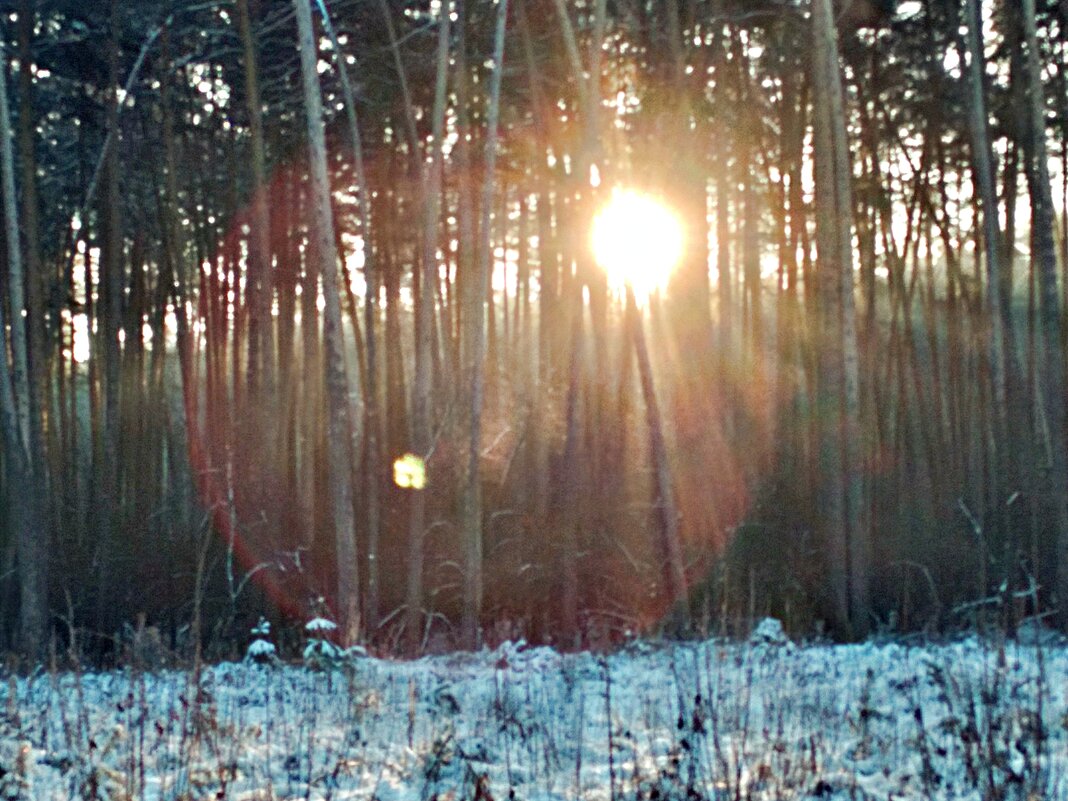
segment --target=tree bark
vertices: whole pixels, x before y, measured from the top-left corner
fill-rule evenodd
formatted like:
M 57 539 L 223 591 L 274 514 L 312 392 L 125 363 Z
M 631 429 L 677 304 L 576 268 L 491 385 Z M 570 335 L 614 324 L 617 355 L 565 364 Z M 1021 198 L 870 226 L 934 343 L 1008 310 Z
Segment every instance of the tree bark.
M 412 410 L 411 423 L 413 452 L 424 459 L 428 457 L 431 445 L 430 416 L 431 380 L 435 292 L 434 288 L 438 280 L 437 233 L 443 164 L 443 144 L 449 47 L 451 2 L 444 0 L 440 13 L 437 54 L 437 66 L 432 123 L 433 154 L 423 182 L 423 250 L 420 265 L 421 277 L 416 305 L 416 355 L 412 394 Z M 426 490 L 416 489 L 413 495 L 409 521 L 409 550 L 405 636 L 407 651 L 414 654 L 420 649 L 422 640 L 424 539 L 425 533 Z
M 325 305 L 324 314 L 325 379 L 327 392 L 328 440 L 327 445 L 332 524 L 334 529 L 338 579 L 337 606 L 343 639 L 347 644 L 356 641 L 360 633 L 358 572 L 351 476 L 351 429 L 349 411 L 349 385 L 343 349 L 343 334 L 338 286 L 338 254 L 336 250 L 321 96 L 317 68 L 318 55 L 315 41 L 309 0 L 294 0 L 298 29 L 303 87 L 309 144 L 313 222 L 313 251 L 318 261 Z
M 1065 384 L 1064 350 L 1062 342 L 1062 317 L 1057 281 L 1057 263 L 1054 232 L 1054 212 L 1047 154 L 1044 93 L 1036 25 L 1035 0 L 1020 0 L 1027 54 L 1026 65 L 1026 81 L 1029 93 L 1028 113 L 1030 162 L 1028 172 L 1032 210 L 1032 258 L 1038 273 L 1043 375 L 1039 383 L 1048 436 L 1050 497 L 1054 507 L 1056 531 L 1055 547 L 1057 556 L 1056 593 L 1061 625 L 1068 629 L 1068 455 L 1066 451 Z
M 688 630 L 690 623 L 686 594 L 687 588 L 674 484 L 647 344 L 640 314 L 632 288 L 628 285 L 626 301 L 626 322 L 637 359 L 639 377 L 646 414 L 654 481 L 654 501 L 658 533 L 658 547 L 664 585 L 670 608 L 677 623 L 683 631 Z
M 248 391 L 256 398 L 261 387 L 272 393 L 274 382 L 274 339 L 271 312 L 272 293 L 270 237 L 270 221 L 267 204 L 266 164 L 257 52 L 248 0 L 236 0 L 237 18 L 243 53 L 245 87 L 251 145 L 252 189 L 252 213 L 250 237 L 248 286 L 249 292 Z
M 473 649 L 478 646 L 480 637 L 479 625 L 483 598 L 482 553 L 482 502 L 480 465 L 484 385 L 485 325 L 486 316 L 482 288 L 489 282 L 492 257 L 492 211 L 494 198 L 501 83 L 509 0 L 498 0 L 494 45 L 494 67 L 489 88 L 484 163 L 484 182 L 482 187 L 480 237 L 477 268 L 472 278 L 471 303 L 465 304 L 469 321 L 470 345 L 466 368 L 469 392 L 469 442 L 463 505 L 464 577 L 462 639 L 466 647 Z
M 379 574 L 378 567 L 381 518 L 379 494 L 380 468 L 378 389 L 378 365 L 376 332 L 378 289 L 378 274 L 372 236 L 371 195 L 366 175 L 362 143 L 353 89 L 346 62 L 323 0 L 318 0 L 319 9 L 334 50 L 336 66 L 340 77 L 353 156 L 363 247 L 365 284 L 364 315 L 366 364 L 365 379 L 365 411 L 366 423 L 365 448 L 367 547 L 367 582 L 365 613 L 368 631 L 372 633 L 379 623 Z
M 124 263 L 124 252 L 118 148 L 120 143 L 119 100 L 120 31 L 119 0 L 110 0 L 110 40 L 108 44 L 109 86 L 107 97 L 106 123 L 110 144 L 106 151 L 103 168 L 104 193 L 101 199 L 103 230 L 98 316 L 104 365 L 102 446 L 99 452 L 100 462 L 93 467 L 100 489 L 97 540 L 98 557 L 97 624 L 102 626 L 107 593 L 111 580 L 112 547 L 120 514 L 120 478 L 122 471 L 119 450 L 120 422 L 120 391 L 122 347 L 120 337 Z
M 45 317 L 43 301 L 44 274 L 42 266 L 39 227 L 39 200 L 35 143 L 34 66 L 32 48 L 36 15 L 33 0 L 21 0 L 18 16 L 19 90 L 18 148 L 22 199 L 21 215 L 26 313 L 27 361 L 29 385 L 29 448 L 36 455 L 31 461 L 31 468 L 41 489 L 47 486 L 47 463 L 44 452 L 43 411 L 49 407 L 46 401 L 48 384 L 43 378 L 47 368 L 45 362 Z
M 1007 334 L 1012 333 L 1005 317 L 1005 307 L 1000 300 L 1003 287 L 1003 258 L 1002 236 L 998 215 L 998 203 L 990 142 L 985 80 L 986 59 L 984 49 L 981 12 L 978 0 L 966 0 L 964 11 L 968 56 L 969 112 L 972 143 L 972 173 L 977 189 L 983 224 L 983 246 L 987 278 L 984 298 L 985 304 L 987 352 L 993 403 L 993 463 L 996 467 L 991 476 L 991 496 L 997 507 L 997 517 L 1004 534 L 1008 534 L 1009 521 L 1002 521 L 1007 493 L 1006 483 L 1012 480 L 1013 472 L 1008 452 L 1012 438 L 1008 436 L 1007 359 L 1013 359 L 1012 351 L 1006 348 Z
M 40 522 L 40 500 L 34 478 L 29 419 L 31 402 L 30 381 L 26 361 L 23 285 L 24 275 L 21 253 L 6 69 L 6 57 L 0 48 L 0 162 L 8 272 L 9 307 L 14 318 L 10 327 L 14 359 L 8 369 L 5 321 L 0 318 L 0 433 L 3 437 L 5 460 L 10 481 L 9 494 L 14 506 L 20 609 L 18 634 L 22 653 L 32 659 L 42 655 L 47 621 L 47 593 L 45 563 L 45 531 Z
M 864 635 L 869 623 L 870 535 L 863 512 L 859 458 L 859 360 L 857 350 L 853 288 L 851 175 L 836 32 L 831 0 L 813 0 L 813 77 L 816 105 L 815 132 L 817 224 L 821 313 L 820 381 L 818 406 L 823 525 L 828 553 L 833 616 L 841 632 L 853 636 Z

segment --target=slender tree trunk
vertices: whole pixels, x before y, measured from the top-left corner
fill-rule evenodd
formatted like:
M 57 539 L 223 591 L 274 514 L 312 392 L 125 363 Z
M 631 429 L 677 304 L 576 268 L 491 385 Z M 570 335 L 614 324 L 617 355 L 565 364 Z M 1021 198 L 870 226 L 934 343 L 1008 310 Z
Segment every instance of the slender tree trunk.
M 1006 350 L 1007 327 L 1000 295 L 1003 287 L 1002 247 L 993 161 L 990 143 L 985 81 L 986 62 L 983 38 L 981 13 L 978 0 L 966 0 L 964 12 L 969 63 L 968 68 L 970 126 L 972 139 L 972 173 L 976 185 L 983 223 L 983 243 L 987 277 L 984 309 L 986 320 L 987 356 L 992 387 L 993 463 L 991 497 L 998 511 L 999 527 L 1004 535 L 1008 534 L 1009 521 L 1000 519 L 1005 511 L 1006 482 L 1011 481 L 1014 472 L 1008 451 L 1012 440 L 1008 435 L 1007 360 L 1013 358 L 1012 352 Z
M 488 282 L 493 253 L 491 236 L 498 134 L 499 104 L 509 0 L 498 0 L 494 45 L 494 66 L 489 91 L 484 163 L 484 182 L 482 188 L 480 238 L 477 269 L 472 277 L 473 292 L 466 310 L 471 337 L 467 366 L 469 401 L 469 443 L 463 505 L 464 559 L 464 578 L 462 639 L 466 647 L 477 648 L 480 638 L 479 623 L 482 607 L 483 586 L 482 571 L 482 504 L 480 464 L 484 383 L 485 335 L 485 307 L 481 290 Z
M 812 82 L 815 90 L 816 112 L 814 123 L 815 142 L 817 223 L 821 320 L 818 416 L 820 452 L 822 526 L 828 555 L 832 613 L 841 632 L 852 633 L 856 617 L 851 584 L 850 535 L 851 511 L 850 472 L 844 440 L 848 435 L 848 362 L 846 349 L 849 332 L 846 325 L 846 292 L 852 293 L 851 215 L 851 205 L 844 204 L 840 184 L 849 177 L 840 175 L 839 147 L 846 144 L 839 139 L 836 113 L 842 113 L 841 87 L 836 34 L 831 0 L 813 0 L 814 45 Z
M 198 468 L 189 457 L 195 437 L 195 453 L 202 453 L 196 409 L 196 388 L 192 383 L 193 348 L 187 303 L 190 279 L 184 252 L 179 215 L 177 138 L 175 133 L 173 99 L 174 68 L 171 59 L 169 31 L 165 30 L 162 37 L 161 53 L 163 64 L 160 75 L 163 140 L 164 146 L 164 267 L 159 278 L 161 286 L 158 295 L 157 325 L 160 331 L 159 342 L 163 342 L 166 303 L 173 298 L 177 327 L 177 369 L 169 369 L 166 375 L 161 375 L 171 437 L 183 449 L 181 457 L 171 457 L 171 463 L 185 468 L 170 475 L 180 505 L 176 515 L 179 530 L 191 533 L 195 483 L 198 479 L 190 471 Z M 166 348 L 157 349 L 160 363 L 166 359 Z M 179 383 L 177 389 L 171 384 L 176 378 Z
M 628 286 L 626 320 L 630 338 L 637 358 L 638 372 L 645 408 L 652 462 L 659 551 L 663 579 L 669 605 L 683 630 L 688 629 L 690 621 L 686 595 L 686 580 L 679 525 L 674 483 L 644 329 L 632 288 Z
M 365 453 L 365 497 L 367 532 L 367 582 L 365 613 L 368 631 L 373 632 L 378 625 L 380 596 L 378 567 L 381 520 L 379 495 L 380 467 L 377 346 L 376 331 L 378 288 L 378 274 L 372 236 L 371 195 L 366 176 L 362 142 L 353 89 L 344 55 L 323 1 L 319 0 L 319 9 L 334 50 L 336 67 L 340 76 L 353 159 L 359 207 L 366 291 L 364 302 L 365 354 L 365 414 L 366 418 Z
M 857 636 L 866 636 L 871 622 L 871 597 L 872 547 L 870 514 L 865 505 L 863 470 L 863 437 L 861 419 L 860 357 L 856 321 L 853 256 L 853 206 L 851 149 L 848 139 L 841 74 L 838 64 L 837 45 L 834 41 L 830 90 L 833 126 L 839 232 L 841 296 L 842 308 L 841 330 L 844 365 L 844 482 L 846 495 L 849 547 L 850 605 L 853 632 Z
M 581 287 L 574 283 L 567 288 L 571 297 L 565 296 L 570 308 L 570 328 L 571 332 L 566 401 L 566 426 L 564 450 L 555 478 L 552 523 L 548 529 L 561 538 L 561 544 L 557 549 L 557 564 L 560 574 L 560 616 L 561 641 L 564 647 L 577 648 L 580 643 L 578 562 L 579 558 L 577 501 L 581 494 L 580 484 L 583 473 L 578 463 L 580 456 L 579 446 L 581 433 L 579 415 L 583 350 L 586 346 L 583 325 L 583 308 Z
M 18 147 L 22 198 L 21 217 L 25 280 L 27 355 L 29 386 L 29 447 L 35 455 L 30 464 L 40 491 L 47 486 L 47 462 L 44 451 L 43 415 L 48 408 L 49 384 L 46 380 L 45 321 L 43 298 L 44 275 L 41 254 L 39 227 L 39 200 L 35 143 L 37 118 L 34 101 L 34 65 L 32 49 L 36 17 L 34 0 L 21 0 L 18 14 L 19 92 Z
M 104 399 L 101 462 L 95 466 L 100 475 L 101 496 L 99 500 L 101 529 L 98 533 L 99 564 L 98 585 L 98 625 L 102 625 L 107 592 L 111 582 L 112 544 L 116 538 L 120 507 L 120 479 L 122 468 L 119 457 L 121 344 L 119 338 L 123 288 L 124 250 L 118 152 L 119 142 L 119 89 L 120 31 L 119 0 L 111 0 L 110 22 L 111 38 L 108 46 L 109 76 L 109 90 L 107 100 L 107 128 L 111 141 L 104 162 L 102 209 L 104 217 L 100 289 L 101 306 L 98 310 L 104 362 Z
M 1054 232 L 1054 212 L 1046 142 L 1045 107 L 1039 47 L 1036 27 L 1035 0 L 1020 0 L 1027 54 L 1026 71 L 1029 94 L 1028 113 L 1030 152 L 1028 175 L 1031 191 L 1032 219 L 1032 259 L 1037 269 L 1039 288 L 1039 312 L 1041 323 L 1043 355 L 1040 388 L 1048 435 L 1050 496 L 1054 506 L 1056 530 L 1055 551 L 1057 555 L 1056 592 L 1061 625 L 1068 629 L 1068 454 L 1066 448 L 1065 389 L 1064 349 L 1062 343 L 1062 315 L 1057 283 L 1057 263 Z
M 0 433 L 4 441 L 4 454 L 9 480 L 8 494 L 13 503 L 19 588 L 19 632 L 20 648 L 26 656 L 32 659 L 42 655 L 47 622 L 46 549 L 45 541 L 46 533 L 40 522 L 40 501 L 33 475 L 29 417 L 31 400 L 30 381 L 26 361 L 25 323 L 22 317 L 24 272 L 20 242 L 7 79 L 6 55 L 0 47 L 0 162 L 7 257 L 9 302 L 13 318 L 10 327 L 14 358 L 10 371 L 8 366 L 5 321 L 0 318 Z
M 257 51 L 249 7 L 249 0 L 236 0 L 237 18 L 243 53 L 246 102 L 249 119 L 253 186 L 251 232 L 248 284 L 249 288 L 249 330 L 248 385 L 253 397 L 257 397 L 260 385 L 269 392 L 273 391 L 274 377 L 274 339 L 271 313 L 272 295 L 270 236 L 270 221 L 267 205 L 268 191 Z
M 249 511 L 257 516 L 265 514 L 269 526 L 277 525 L 277 510 L 272 495 L 262 489 L 274 483 L 276 462 L 264 458 L 277 447 L 277 443 L 264 435 L 273 405 L 275 386 L 274 331 L 272 313 L 273 289 L 270 242 L 270 219 L 267 203 L 268 190 L 257 50 L 248 0 L 237 0 L 235 9 L 242 48 L 245 96 L 250 138 L 252 182 L 246 281 L 247 339 L 247 361 L 244 376 L 234 375 L 235 383 L 244 378 L 246 402 L 235 422 L 239 429 L 235 441 L 234 462 L 240 466 L 242 494 Z
M 412 443 L 414 452 L 423 459 L 428 458 L 431 445 L 430 414 L 433 325 L 434 287 L 438 279 L 437 232 L 443 163 L 443 144 L 449 48 L 451 3 L 444 0 L 440 13 L 437 55 L 437 67 L 432 124 L 433 152 L 431 163 L 423 184 L 423 251 L 420 265 L 421 277 L 416 307 L 417 329 L 415 372 L 412 391 Z M 418 652 L 422 639 L 424 539 L 425 533 L 426 491 L 414 490 L 409 521 L 409 552 L 407 589 L 406 644 L 409 653 Z
M 343 334 L 338 286 L 338 254 L 336 249 L 330 195 L 322 104 L 317 69 L 318 55 L 314 37 L 310 0 L 294 0 L 298 29 L 303 87 L 309 144 L 314 240 L 313 251 L 318 260 L 325 306 L 324 313 L 325 378 L 327 391 L 329 489 L 336 551 L 338 583 L 337 603 L 344 640 L 348 643 L 356 641 L 360 635 L 358 570 L 351 477 L 351 426 L 349 416 L 349 385 L 344 356 Z

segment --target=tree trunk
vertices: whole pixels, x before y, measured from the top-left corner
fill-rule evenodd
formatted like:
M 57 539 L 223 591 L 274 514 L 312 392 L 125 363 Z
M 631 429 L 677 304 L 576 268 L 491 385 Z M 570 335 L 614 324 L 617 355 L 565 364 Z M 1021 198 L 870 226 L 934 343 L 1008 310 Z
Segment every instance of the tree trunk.
M 687 588 L 672 470 L 670 464 L 648 349 L 641 318 L 632 288 L 628 285 L 626 301 L 626 322 L 637 359 L 639 377 L 646 413 L 650 447 L 650 456 L 653 462 L 654 500 L 659 540 L 658 545 L 662 574 L 668 602 L 676 621 L 683 631 L 688 630 L 690 623 L 686 596 Z
M 851 177 L 836 34 L 831 0 L 813 0 L 813 77 L 816 104 L 815 133 L 817 228 L 820 262 L 819 273 L 822 332 L 820 342 L 819 434 L 823 516 L 822 520 L 828 554 L 833 616 L 843 634 L 864 635 L 869 622 L 870 538 L 861 506 L 862 498 L 859 462 L 859 371 L 853 298 Z
M 111 581 L 112 543 L 115 539 L 120 509 L 120 477 L 122 470 L 119 456 L 121 345 L 119 337 L 123 287 L 124 251 L 118 151 L 120 140 L 119 119 L 120 7 L 119 0 L 111 0 L 110 23 L 110 41 L 108 45 L 109 81 L 106 117 L 111 146 L 107 148 L 104 165 L 104 193 L 102 197 L 103 231 L 99 293 L 102 301 L 98 313 L 104 362 L 104 399 L 101 462 L 95 466 L 100 488 L 100 529 L 97 533 L 98 563 L 97 609 L 99 626 L 104 624 L 103 614 Z
M 1056 531 L 1055 547 L 1057 556 L 1056 593 L 1061 625 L 1068 629 L 1068 456 L 1066 452 L 1065 387 L 1064 349 L 1062 343 L 1062 318 L 1057 282 L 1057 264 L 1054 231 L 1054 212 L 1047 156 L 1045 106 L 1035 12 L 1035 0 L 1020 0 L 1027 54 L 1026 71 L 1029 94 L 1028 114 L 1030 153 L 1028 176 L 1031 191 L 1032 219 L 1032 258 L 1038 273 L 1040 314 L 1043 352 L 1040 392 L 1048 432 L 1050 496 L 1054 507 Z
M 177 137 L 175 132 L 173 98 L 175 72 L 171 56 L 169 31 L 164 30 L 161 43 L 160 98 L 165 166 L 162 228 L 164 241 L 163 268 L 159 277 L 157 324 L 162 342 L 167 302 L 173 298 L 177 327 L 177 370 L 173 367 L 174 358 L 165 366 L 166 374 L 158 377 L 162 383 L 172 440 L 183 450 L 171 458 L 171 464 L 185 468 L 171 473 L 174 494 L 179 500 L 180 505 L 176 515 L 179 531 L 191 533 L 195 477 L 190 470 L 203 469 L 206 465 L 194 465 L 190 453 L 202 454 L 196 408 L 197 388 L 192 382 L 193 344 L 191 340 L 187 302 L 190 283 L 181 235 L 178 183 Z M 153 353 L 158 353 L 160 363 L 167 358 L 166 348 L 160 348 Z
M 990 142 L 985 80 L 986 59 L 984 49 L 981 12 L 978 0 L 967 0 L 964 11 L 968 54 L 969 111 L 972 142 L 972 173 L 977 189 L 983 224 L 983 243 L 987 278 L 985 300 L 987 351 L 993 402 L 993 465 L 991 495 L 997 509 L 997 518 L 1003 535 L 1008 534 L 1009 522 L 1000 520 L 1006 510 L 1007 483 L 1013 480 L 1012 461 L 1008 452 L 1012 439 L 1008 436 L 1007 361 L 1014 356 L 1006 347 L 1008 329 L 1000 296 L 1003 286 L 1002 237 L 998 215 L 998 203 Z
M 45 344 L 45 317 L 43 299 L 44 275 L 40 251 L 38 179 L 35 146 L 35 126 L 37 119 L 34 102 L 34 66 L 32 48 L 36 16 L 33 0 L 21 0 L 18 16 L 19 88 L 18 148 L 22 198 L 21 217 L 23 242 L 26 307 L 27 362 L 29 385 L 29 447 L 32 453 L 31 467 L 40 490 L 47 486 L 47 460 L 44 452 L 43 411 L 50 407 L 46 401 L 49 385 L 44 379 L 46 369 Z
M 347 644 L 356 641 L 360 633 L 358 571 L 351 478 L 351 428 L 349 416 L 349 387 L 342 340 L 343 334 L 337 276 L 338 262 L 331 205 L 322 104 L 317 69 L 318 56 L 311 15 L 310 0 L 294 0 L 298 29 L 303 87 L 309 144 L 313 221 L 313 252 L 318 261 L 325 304 L 324 315 L 325 377 L 327 392 L 329 486 L 338 576 L 337 603 L 343 639 Z
M 252 213 L 250 237 L 248 281 L 249 292 L 248 389 L 253 398 L 257 398 L 261 387 L 269 392 L 273 392 L 274 376 L 274 338 L 271 311 L 272 291 L 269 217 L 267 203 L 266 165 L 257 53 L 248 0 L 236 0 L 237 21 L 242 44 L 246 98 L 251 142 L 252 192 Z M 260 401 L 254 401 L 252 406 L 258 406 Z
M 344 55 L 324 4 L 320 2 L 319 7 L 335 56 L 336 67 L 340 76 L 351 145 L 360 213 L 360 228 L 363 246 L 365 286 L 364 314 L 365 342 L 365 409 L 366 423 L 365 450 L 367 545 L 367 586 L 365 604 L 366 625 L 370 633 L 377 627 L 380 612 L 378 558 L 381 524 L 379 493 L 380 471 L 377 350 L 376 331 L 378 287 L 378 273 L 372 239 L 371 194 L 366 175 L 361 138 L 353 89 Z M 354 314 L 353 327 L 358 330 Z
M 417 334 L 415 368 L 412 391 L 412 444 L 414 453 L 424 459 L 428 457 L 431 444 L 430 417 L 434 290 L 437 280 L 437 230 L 443 162 L 443 144 L 449 47 L 451 2 L 444 0 L 440 13 L 437 55 L 437 67 L 432 124 L 433 152 L 431 163 L 423 181 L 423 251 L 420 265 L 421 277 L 416 305 L 416 328 Z M 412 501 L 409 522 L 409 554 L 406 604 L 407 608 L 405 638 L 408 653 L 417 653 L 422 639 L 424 539 L 425 533 L 426 490 L 416 489 Z
M 469 394 L 469 443 L 463 504 L 464 576 L 462 639 L 465 647 L 476 649 L 480 638 L 479 623 L 482 607 L 483 586 L 482 571 L 482 504 L 480 464 L 484 383 L 485 333 L 485 312 L 483 287 L 488 283 L 493 253 L 491 236 L 498 134 L 499 103 L 509 0 L 498 0 L 494 43 L 494 67 L 489 90 L 481 210 L 480 238 L 477 267 L 470 283 L 472 290 L 466 310 L 470 337 L 466 368 Z
M 0 433 L 3 437 L 5 461 L 10 482 L 8 493 L 15 506 L 13 517 L 16 533 L 20 609 L 19 624 L 20 649 L 31 659 L 42 655 L 47 621 L 47 595 L 45 563 L 46 533 L 40 523 L 40 505 L 32 468 L 33 458 L 30 449 L 30 382 L 26 362 L 25 326 L 22 318 L 24 273 L 21 255 L 6 71 L 6 57 L 0 57 L 0 161 L 7 256 L 9 301 L 13 319 L 10 326 L 14 358 L 10 371 L 7 361 L 6 331 L 4 321 L 0 318 Z

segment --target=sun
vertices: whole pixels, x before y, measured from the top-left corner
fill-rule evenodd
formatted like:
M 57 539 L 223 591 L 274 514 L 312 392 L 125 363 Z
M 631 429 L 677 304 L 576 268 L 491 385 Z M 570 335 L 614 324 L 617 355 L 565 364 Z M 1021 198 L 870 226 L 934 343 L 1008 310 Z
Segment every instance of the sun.
M 652 196 L 633 190 L 616 189 L 594 219 L 592 229 L 592 246 L 595 259 L 606 272 L 612 289 L 619 291 L 630 286 L 639 300 L 643 300 L 656 291 L 664 288 L 670 275 L 680 260 L 683 248 L 683 233 L 681 224 L 669 207 Z

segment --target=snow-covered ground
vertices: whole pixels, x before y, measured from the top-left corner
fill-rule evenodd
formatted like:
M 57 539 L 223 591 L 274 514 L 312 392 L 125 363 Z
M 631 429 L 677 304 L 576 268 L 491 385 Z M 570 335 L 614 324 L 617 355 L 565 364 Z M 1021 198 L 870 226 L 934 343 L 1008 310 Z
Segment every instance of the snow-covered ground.
M 772 629 L 758 645 L 715 642 L 633 646 L 611 655 L 569 654 L 508 643 L 493 651 L 436 657 L 410 662 L 359 659 L 343 671 L 317 672 L 300 667 L 226 664 L 204 669 L 198 688 L 189 672 L 48 674 L 5 680 L 0 687 L 0 799 L 58 799 L 380 799 L 763 799 L 1068 799 L 1068 648 L 992 644 L 974 639 L 943 645 L 796 646 L 779 641 Z

